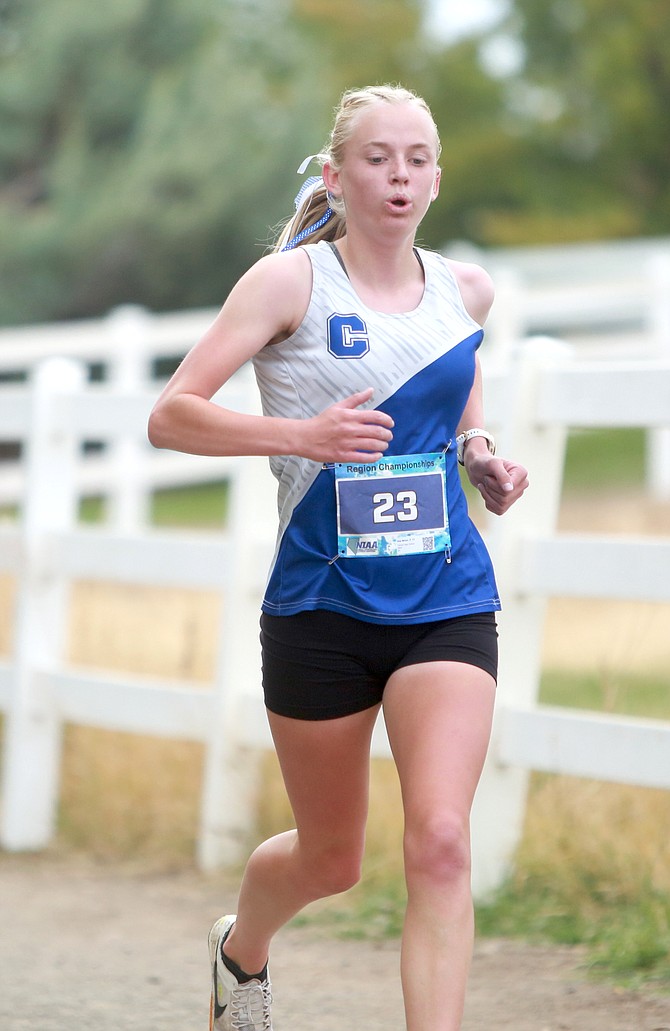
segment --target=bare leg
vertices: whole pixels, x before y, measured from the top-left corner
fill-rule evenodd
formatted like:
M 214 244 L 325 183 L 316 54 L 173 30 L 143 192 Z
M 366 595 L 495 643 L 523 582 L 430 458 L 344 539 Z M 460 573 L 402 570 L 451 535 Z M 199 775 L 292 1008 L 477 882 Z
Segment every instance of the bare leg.
M 267 959 L 271 940 L 276 931 L 304 907 L 315 899 L 347 890 L 359 879 L 364 845 L 369 789 L 369 761 L 370 739 L 379 708 L 375 707 L 350 716 L 319 722 L 296 720 L 269 714 L 270 723 L 285 784 L 296 822 L 296 829 L 275 836 L 258 847 L 247 864 L 240 891 L 237 920 L 225 946 L 226 954 L 247 972 L 254 973 L 262 969 Z
M 495 692 L 494 680 L 484 671 L 462 663 L 434 662 L 399 669 L 391 678 L 384 694 L 384 710 L 388 731 L 401 782 L 405 819 L 404 851 L 408 901 L 403 937 L 401 968 L 408 1031 L 458 1031 L 461 1023 L 474 934 L 474 924 L 470 882 L 470 809 L 488 745 Z

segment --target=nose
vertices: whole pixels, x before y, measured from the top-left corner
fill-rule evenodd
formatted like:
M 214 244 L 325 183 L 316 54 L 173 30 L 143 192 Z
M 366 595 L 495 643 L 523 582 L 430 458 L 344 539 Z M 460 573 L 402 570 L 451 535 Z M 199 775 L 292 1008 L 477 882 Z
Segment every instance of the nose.
M 409 178 L 408 169 L 406 162 L 403 158 L 398 158 L 391 164 L 391 179 L 395 182 L 407 182 Z

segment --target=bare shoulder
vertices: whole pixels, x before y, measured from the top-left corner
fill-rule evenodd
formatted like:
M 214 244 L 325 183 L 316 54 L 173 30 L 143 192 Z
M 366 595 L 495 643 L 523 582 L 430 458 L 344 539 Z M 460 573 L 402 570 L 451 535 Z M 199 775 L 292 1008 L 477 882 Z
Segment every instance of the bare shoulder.
M 311 263 L 303 248 L 297 248 L 292 251 L 265 255 L 249 268 L 239 281 L 237 287 L 245 291 L 260 292 L 267 296 L 291 298 L 309 296 L 312 283 Z
M 481 326 L 485 323 L 494 299 L 494 289 L 493 282 L 489 274 L 480 266 L 473 263 L 458 261 L 454 259 L 446 259 L 457 281 L 466 310 Z
M 285 338 L 295 331 L 300 324 L 308 307 L 312 288 L 312 272 L 309 257 L 298 247 L 295 251 L 265 255 L 249 268 L 233 289 L 221 313 L 224 319 L 231 316 L 241 321 L 252 320 L 261 332 L 263 343 Z

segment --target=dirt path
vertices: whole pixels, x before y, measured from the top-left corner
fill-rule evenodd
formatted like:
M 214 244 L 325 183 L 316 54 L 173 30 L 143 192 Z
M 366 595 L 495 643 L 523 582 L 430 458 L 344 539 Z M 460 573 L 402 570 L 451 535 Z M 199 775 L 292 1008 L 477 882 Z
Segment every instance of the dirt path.
M 209 986 L 205 941 L 210 922 L 233 905 L 233 890 L 218 878 L 206 878 L 193 873 L 159 874 L 105 867 L 51 857 L 22 857 L 0 855 L 0 910 L 3 919 L 0 940 L 0 1029 L 11 1031 L 206 1031 Z M 502 941 L 483 941 L 477 946 L 464 1031 L 670 1031 L 670 998 L 624 992 L 585 980 L 580 951 L 566 948 L 538 948 Z M 338 942 L 312 929 L 287 929 L 277 940 L 271 964 L 275 991 L 274 1023 L 277 1031 L 340 1031 L 342 1027 L 370 1031 L 402 1031 L 404 1025 L 398 979 L 398 943 Z

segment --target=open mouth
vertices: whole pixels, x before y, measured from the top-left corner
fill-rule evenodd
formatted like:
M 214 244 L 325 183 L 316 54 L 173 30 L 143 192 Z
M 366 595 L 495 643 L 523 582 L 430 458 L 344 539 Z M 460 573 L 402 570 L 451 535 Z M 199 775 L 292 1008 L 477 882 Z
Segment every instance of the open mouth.
M 401 196 L 398 196 L 390 198 L 389 203 L 394 207 L 400 209 L 404 208 L 409 205 L 409 199 L 405 197 Z

